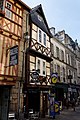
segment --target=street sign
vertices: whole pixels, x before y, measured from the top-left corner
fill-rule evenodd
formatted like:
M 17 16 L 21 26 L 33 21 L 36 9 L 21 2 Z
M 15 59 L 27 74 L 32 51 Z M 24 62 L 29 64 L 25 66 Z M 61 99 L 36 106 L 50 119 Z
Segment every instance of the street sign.
M 18 45 L 11 47 L 10 50 L 10 57 L 9 66 L 13 66 L 18 64 Z

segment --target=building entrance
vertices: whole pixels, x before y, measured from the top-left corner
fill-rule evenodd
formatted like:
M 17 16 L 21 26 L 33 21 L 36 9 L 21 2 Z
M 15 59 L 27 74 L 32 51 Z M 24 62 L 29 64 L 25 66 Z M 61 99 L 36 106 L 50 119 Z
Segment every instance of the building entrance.
M 29 92 L 28 103 L 28 107 L 29 109 L 33 109 L 34 112 L 39 112 L 40 110 L 40 92 L 38 91 L 33 90 L 35 91 L 31 91 Z
M 0 120 L 7 120 L 8 116 L 8 109 L 9 95 L 9 88 L 4 87 L 6 88 L 2 87 L 4 88 L 0 87 Z

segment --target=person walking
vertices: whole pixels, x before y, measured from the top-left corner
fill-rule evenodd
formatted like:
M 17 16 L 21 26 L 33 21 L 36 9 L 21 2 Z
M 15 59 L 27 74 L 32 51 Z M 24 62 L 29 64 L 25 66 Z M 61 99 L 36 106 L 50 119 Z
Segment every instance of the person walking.
M 75 111 L 75 99 L 73 97 L 72 104 L 73 111 Z
M 68 110 L 69 107 L 69 101 L 67 97 L 66 102 L 66 106 Z

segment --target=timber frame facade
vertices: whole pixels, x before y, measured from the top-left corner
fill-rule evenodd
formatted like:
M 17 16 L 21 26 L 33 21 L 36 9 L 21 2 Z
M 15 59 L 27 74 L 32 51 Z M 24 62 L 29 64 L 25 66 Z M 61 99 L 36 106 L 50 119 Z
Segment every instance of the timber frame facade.
M 29 45 L 26 51 L 26 65 L 25 70 L 26 80 L 24 86 L 24 93 L 26 97 L 24 99 L 24 106 L 26 106 L 27 112 L 28 114 L 29 109 L 33 109 L 34 112 L 40 112 L 40 116 L 50 115 L 49 114 L 49 102 L 48 97 L 51 87 L 51 83 L 50 66 L 50 62 L 52 61 L 51 56 L 50 43 L 50 39 L 52 36 L 49 30 L 48 24 L 47 23 L 43 12 L 42 7 L 41 5 L 38 5 L 30 11 L 30 40 Z M 39 73 L 39 77 L 36 79 L 32 78 L 33 71 L 37 72 Z
M 30 8 L 22 2 L 19 0 L 0 0 L 0 91 L 3 91 L 1 92 L 0 93 L 1 98 L 0 103 L 0 119 L 3 120 L 1 119 L 7 120 L 9 109 L 11 110 L 9 111 L 16 111 L 17 113 L 18 106 L 17 108 L 18 102 L 18 83 L 20 79 L 21 81 L 22 65 L 22 57 L 23 53 L 21 52 L 23 49 L 23 32 L 26 32 L 26 27 L 23 30 L 23 23 L 26 26 L 25 20 L 27 17 L 27 13 L 29 12 Z M 18 65 L 10 66 L 9 67 L 10 53 L 10 48 L 11 48 L 17 45 L 18 47 Z M 24 17 L 25 15 L 25 18 Z

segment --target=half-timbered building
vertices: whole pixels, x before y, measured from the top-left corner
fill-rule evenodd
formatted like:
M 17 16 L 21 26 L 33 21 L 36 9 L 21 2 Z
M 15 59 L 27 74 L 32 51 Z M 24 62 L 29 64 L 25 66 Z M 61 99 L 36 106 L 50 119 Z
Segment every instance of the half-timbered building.
M 49 102 L 48 97 L 51 86 L 50 68 L 51 56 L 50 43 L 50 39 L 52 36 L 49 30 L 49 29 L 44 13 L 41 5 L 39 5 L 35 7 L 30 11 L 30 37 L 29 46 L 26 51 L 26 82 L 24 86 L 24 91 L 25 95 L 24 106 L 25 104 L 28 112 L 29 109 L 33 109 L 34 113 L 35 111 L 40 112 L 41 117 L 42 116 L 49 115 Z
M 18 100 L 17 102 L 18 93 L 17 88 L 18 90 L 18 85 L 17 81 L 20 80 L 21 80 L 22 66 L 22 57 L 23 53 L 21 53 L 21 50 L 23 50 L 23 32 L 26 32 L 26 27 L 23 30 L 23 23 L 26 26 L 26 21 L 27 15 L 30 9 L 29 7 L 19 0 L 0 0 L 0 119 L 2 120 L 6 120 L 7 118 L 7 114 L 9 109 L 8 109 L 10 106 L 10 110 L 18 111 L 17 110 Z M 18 56 L 19 57 L 14 56 L 16 50 L 17 50 Z M 14 55 L 13 56 L 10 57 L 10 55 L 12 55 Z M 14 50 L 11 48 L 15 48 Z M 10 105 L 9 107 L 9 103 L 10 101 Z

